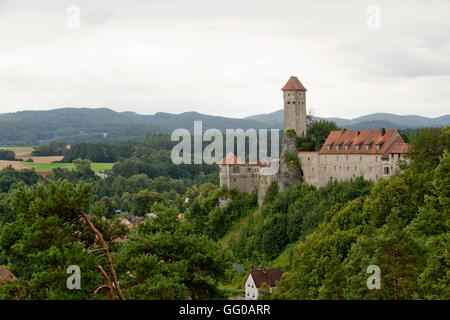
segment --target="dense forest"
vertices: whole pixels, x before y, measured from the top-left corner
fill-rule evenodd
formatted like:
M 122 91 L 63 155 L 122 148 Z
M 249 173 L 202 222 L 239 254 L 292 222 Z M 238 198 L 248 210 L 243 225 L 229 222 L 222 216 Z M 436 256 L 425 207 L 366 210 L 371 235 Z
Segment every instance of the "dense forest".
M 263 205 L 258 209 L 257 194 L 243 194 L 218 187 L 218 170 L 216 165 L 173 165 L 169 157 L 173 144 L 167 135 L 153 134 L 136 143 L 79 144 L 64 152 L 64 160 L 75 163 L 75 170 L 54 169 L 54 174 L 47 181 L 31 170 L 22 172 L 9 168 L 0 171 L 0 263 L 16 276 L 17 280 L 0 283 L 0 299 L 107 299 L 124 297 L 128 299 L 221 299 L 239 296 L 248 271 L 255 265 L 282 268 L 282 280 L 272 292 L 262 290 L 264 299 L 449 299 L 450 261 L 449 257 L 450 231 L 449 193 L 450 177 L 450 127 L 439 129 L 424 129 L 411 137 L 411 146 L 408 156 L 411 162 L 402 173 L 389 179 L 382 179 L 375 185 L 360 178 L 347 182 L 331 181 L 328 185 L 318 189 L 300 182 L 284 192 L 279 192 L 276 183 L 270 186 Z M 366 286 L 368 265 L 378 265 L 381 270 L 382 290 L 368 290 Z M 83 284 L 80 290 L 68 290 L 66 268 L 76 264 L 81 270 Z M 91 170 L 91 161 L 103 161 L 108 158 L 117 163 L 103 180 Z M 323 139 L 321 130 L 314 131 L 305 141 L 298 141 L 298 147 L 317 148 Z M 144 220 L 131 229 L 122 223 L 122 219 L 133 216 Z M 107 249 L 98 240 L 94 229 L 101 234 Z M 121 286 L 110 284 L 116 278 Z M 108 267 L 110 262 L 114 265 L 114 272 Z

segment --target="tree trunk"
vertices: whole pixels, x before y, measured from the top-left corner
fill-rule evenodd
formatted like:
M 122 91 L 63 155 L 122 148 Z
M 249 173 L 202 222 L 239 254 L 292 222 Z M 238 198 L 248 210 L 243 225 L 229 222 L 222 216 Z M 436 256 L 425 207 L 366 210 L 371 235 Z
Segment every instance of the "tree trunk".
M 118 295 L 121 300 L 125 300 L 125 299 L 121 291 L 113 265 L 111 257 L 108 249 L 102 235 L 95 227 L 90 220 L 88 216 L 84 213 L 82 213 L 82 216 L 92 231 L 97 237 L 100 242 L 101 245 L 105 252 L 106 257 L 108 262 L 109 269 L 114 283 L 114 286 Z

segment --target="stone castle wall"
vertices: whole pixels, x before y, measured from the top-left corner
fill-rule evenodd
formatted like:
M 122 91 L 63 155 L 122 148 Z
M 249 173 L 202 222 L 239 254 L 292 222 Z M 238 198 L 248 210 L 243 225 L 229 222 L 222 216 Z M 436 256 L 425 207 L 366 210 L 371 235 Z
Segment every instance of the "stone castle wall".
M 330 179 L 335 179 L 339 181 L 344 181 L 357 178 L 361 176 L 366 180 L 370 180 L 375 183 L 380 178 L 386 178 L 400 172 L 399 161 L 405 159 L 401 155 L 389 155 L 389 159 L 384 160 L 380 154 L 335 154 L 303 153 L 298 154 L 300 164 L 303 170 L 304 176 L 304 181 L 315 186 L 320 187 L 326 185 Z
M 258 187 L 259 183 L 259 166 L 239 165 L 223 165 L 219 166 L 220 170 L 220 186 L 224 187 L 226 186 L 229 190 L 234 188 L 242 192 L 248 193 L 257 192 Z

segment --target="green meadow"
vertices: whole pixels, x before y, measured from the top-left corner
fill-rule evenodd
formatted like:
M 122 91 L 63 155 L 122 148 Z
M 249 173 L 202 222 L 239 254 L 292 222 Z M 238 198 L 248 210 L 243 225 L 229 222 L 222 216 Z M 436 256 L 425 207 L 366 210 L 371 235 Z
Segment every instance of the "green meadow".
M 66 168 L 70 170 L 74 169 L 75 168 L 75 164 L 71 163 L 52 163 L 48 164 L 40 163 L 22 162 L 23 165 L 29 168 L 33 168 L 38 172 L 45 172 L 50 171 L 54 168 Z M 112 163 L 93 163 L 92 162 L 91 167 L 95 172 L 102 172 L 107 169 L 112 169 L 112 168 L 114 164 Z

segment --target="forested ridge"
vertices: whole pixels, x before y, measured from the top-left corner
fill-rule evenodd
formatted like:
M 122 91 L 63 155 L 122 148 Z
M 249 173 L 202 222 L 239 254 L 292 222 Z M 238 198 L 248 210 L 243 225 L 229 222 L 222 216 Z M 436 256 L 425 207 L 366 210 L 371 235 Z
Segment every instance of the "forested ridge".
M 411 138 L 410 165 L 403 164 L 404 172 L 389 179 L 382 179 L 375 185 L 362 179 L 340 183 L 331 181 L 327 186 L 318 189 L 300 182 L 284 192 L 280 192 L 275 184 L 270 186 L 262 208 L 258 208 L 256 194 L 241 194 L 237 191 L 218 188 L 218 166 L 196 165 L 174 166 L 170 160 L 171 142 L 163 135 L 150 135 L 144 140 L 130 146 L 118 144 L 105 145 L 105 149 L 117 150 L 117 162 L 104 180 L 94 174 L 87 158 L 96 157 L 88 144 L 73 150 L 74 171 L 55 169 L 52 178 L 45 180 L 33 171 L 20 172 L 9 168 L 0 171 L 0 263 L 16 276 L 17 280 L 0 283 L 0 299 L 101 299 L 120 298 L 118 291 L 108 289 L 107 282 L 98 266 L 102 267 L 109 278 L 113 279 L 105 252 L 86 221 L 86 216 L 104 237 L 124 298 L 131 299 L 222 299 L 242 295 L 245 278 L 252 266 L 279 267 L 283 272 L 281 281 L 272 292 L 262 289 L 263 299 L 449 299 L 450 262 L 449 257 L 450 231 L 449 193 L 450 177 L 450 127 L 439 129 L 425 129 Z M 83 284 L 80 290 L 67 290 L 68 265 L 79 265 Z M 378 265 L 381 271 L 381 290 L 369 290 L 366 285 L 368 265 Z M 133 216 L 142 217 L 135 227 L 129 228 L 121 220 Z

